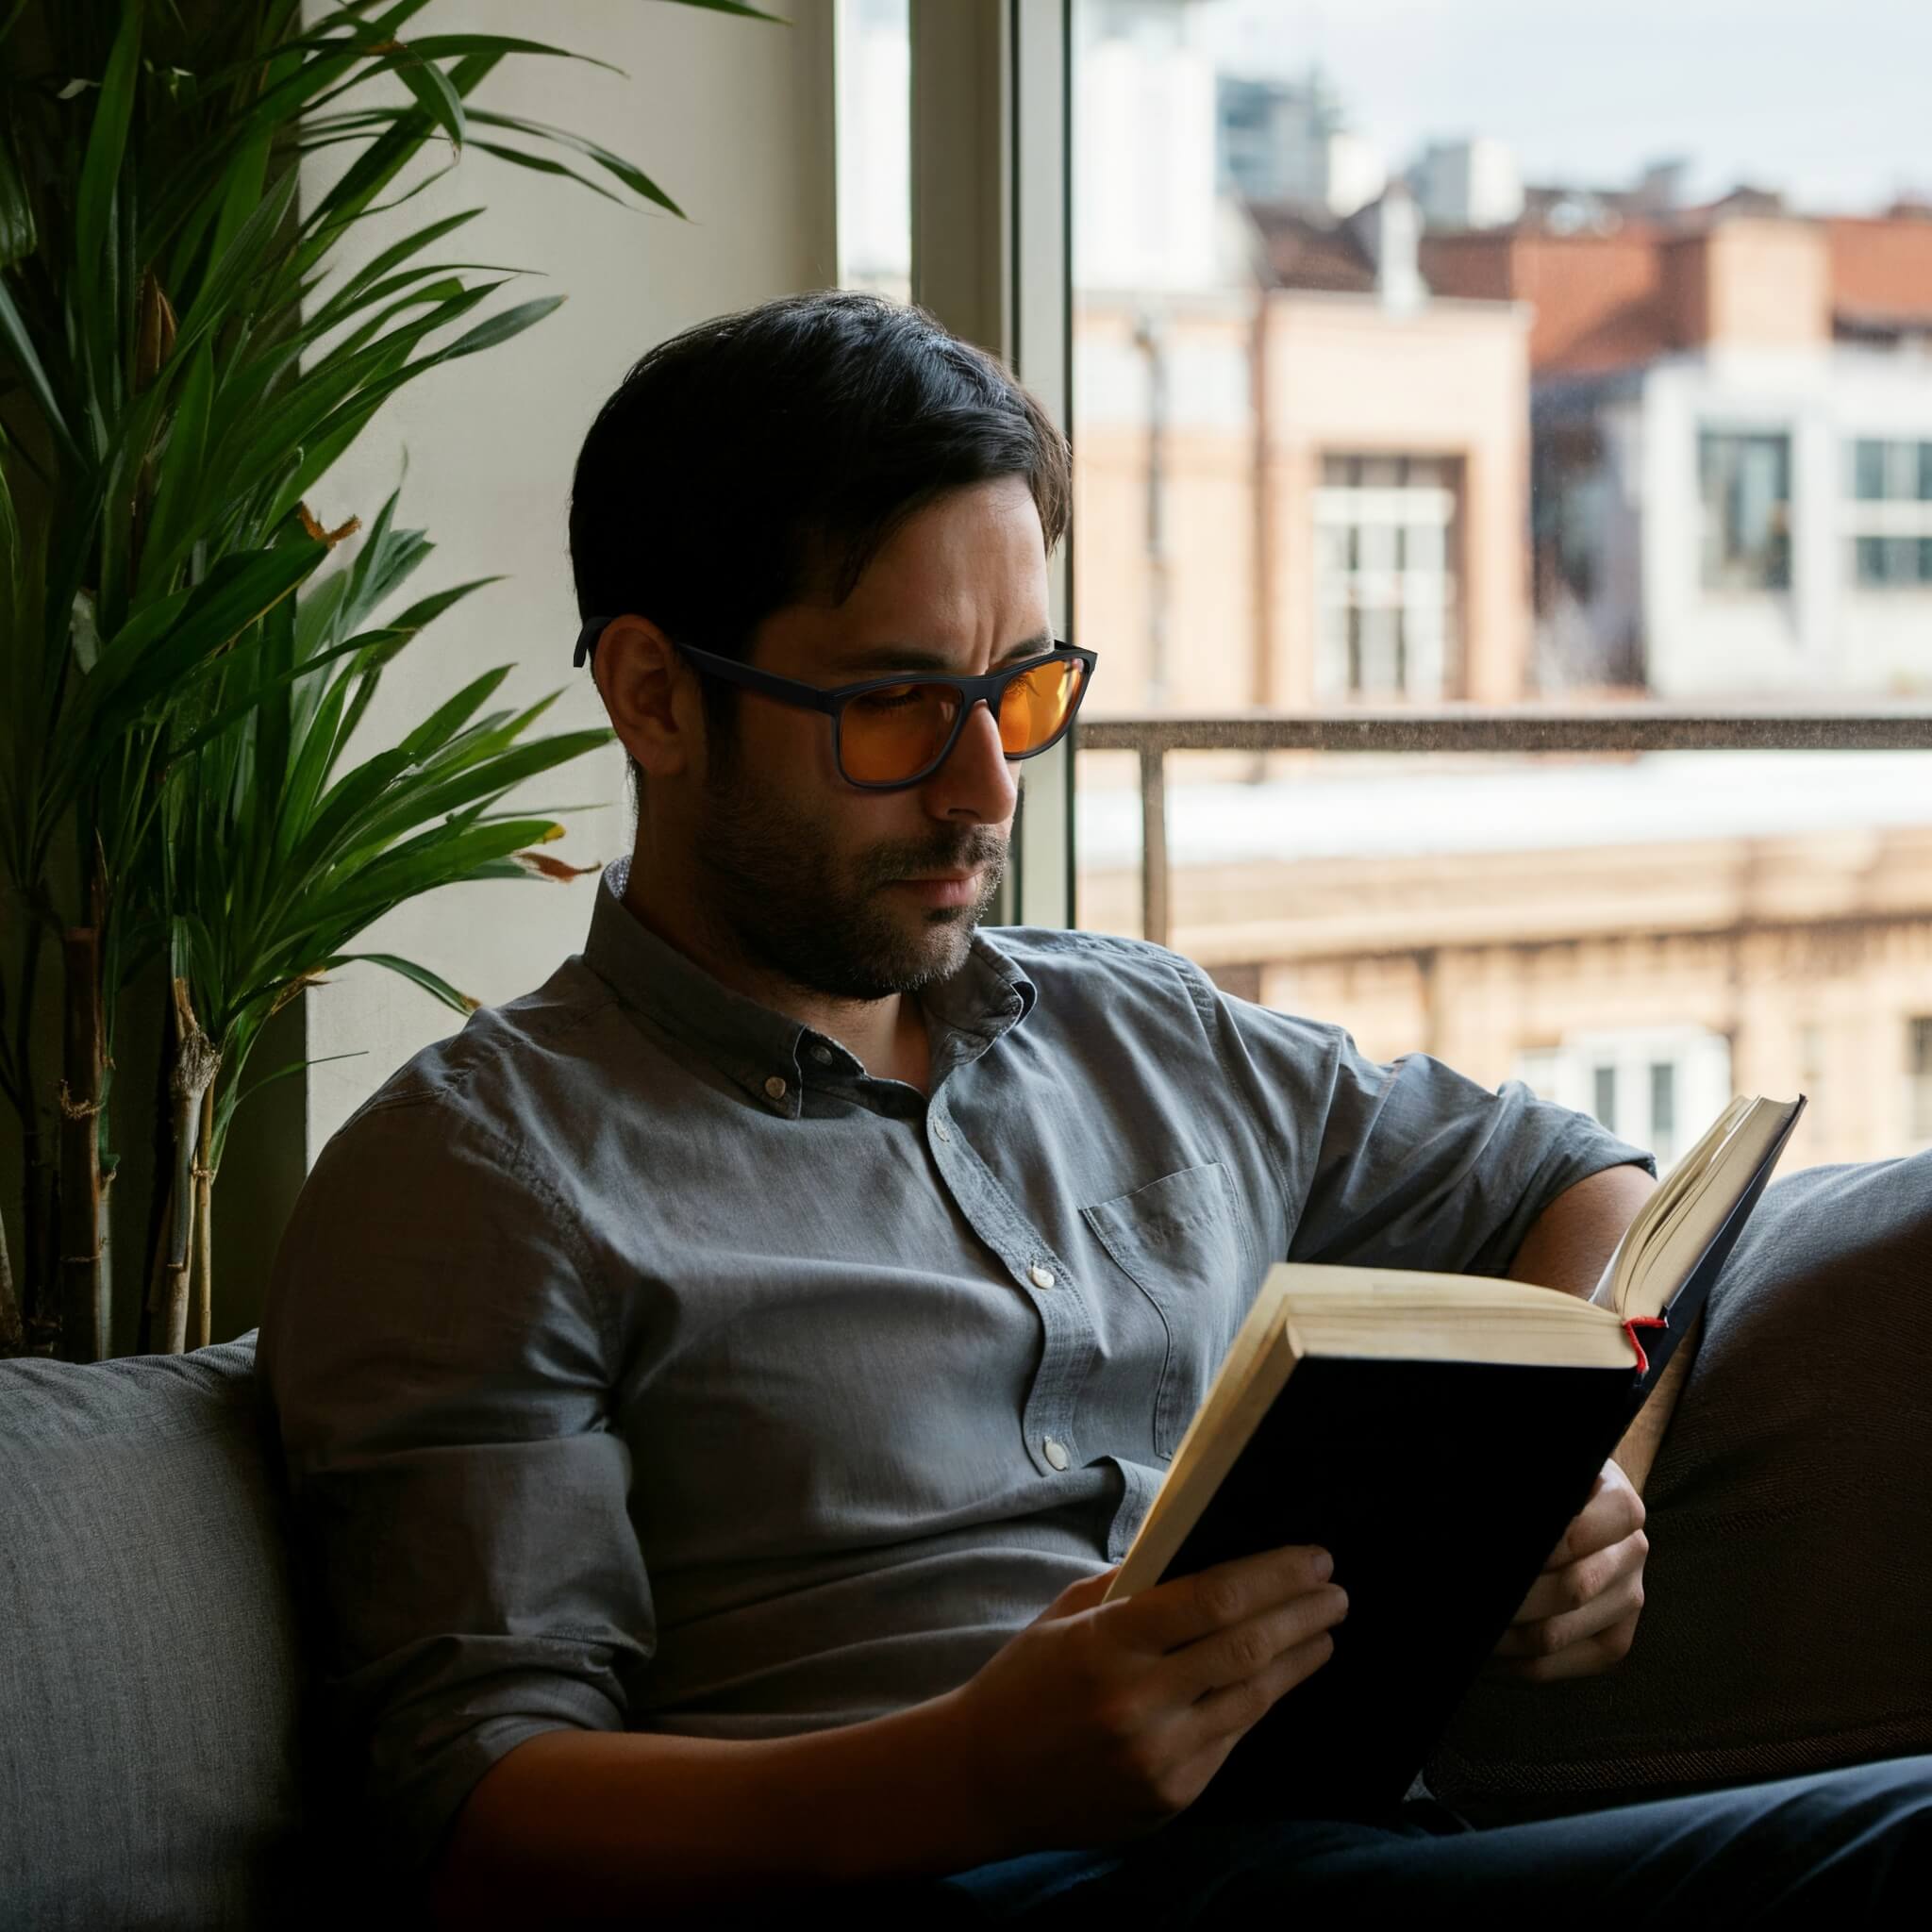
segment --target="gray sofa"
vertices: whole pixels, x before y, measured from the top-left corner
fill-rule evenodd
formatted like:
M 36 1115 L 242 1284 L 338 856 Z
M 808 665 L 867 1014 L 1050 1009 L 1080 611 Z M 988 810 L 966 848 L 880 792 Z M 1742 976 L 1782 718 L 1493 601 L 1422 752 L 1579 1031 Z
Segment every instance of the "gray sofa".
M 8 1932 L 124 1932 L 136 1927 L 276 1926 L 322 1923 L 353 1894 L 354 1849 L 336 1839 L 316 1800 L 335 1787 L 319 1763 L 320 1728 L 308 1723 L 304 1626 L 290 1565 L 272 1424 L 258 1394 L 253 1334 L 180 1357 L 148 1356 L 81 1366 L 29 1359 L 0 1362 L 0 1925 Z
M 354 1767 L 334 1760 L 311 1705 L 310 1641 L 290 1561 L 279 1465 L 255 1373 L 253 1335 L 192 1354 L 81 1365 L 0 1361 L 0 1926 L 5 1932 L 393 1923 L 399 1893 L 359 1856 L 359 1835 L 337 1795 L 354 1790 Z M 1438 1791 L 1477 1817 L 1537 1814 L 1932 1749 L 1932 1152 L 1907 1159 L 1796 1174 L 1769 1189 L 1714 1293 L 1704 1344 L 1649 1485 L 1648 1601 L 1634 1651 L 1616 1673 L 1558 1687 L 1497 1686 L 1472 1696 L 1429 1773 Z

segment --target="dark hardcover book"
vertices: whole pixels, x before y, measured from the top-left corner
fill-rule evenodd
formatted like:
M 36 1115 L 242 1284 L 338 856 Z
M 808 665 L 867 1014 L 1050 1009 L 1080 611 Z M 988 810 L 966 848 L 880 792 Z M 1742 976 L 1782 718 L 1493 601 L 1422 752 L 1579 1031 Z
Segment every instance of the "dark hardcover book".
M 1496 1279 L 1283 1263 L 1271 1270 L 1108 1594 L 1109 1599 L 1273 1546 L 1313 1543 L 1329 1550 L 1351 1606 L 1327 1663 L 1282 1697 L 1235 1747 L 1190 1815 L 1239 1812 L 1357 1819 L 1385 1815 L 1398 1805 L 1704 1304 L 1803 1108 L 1794 1103 L 1737 1099 L 1644 1205 L 1591 1298 Z

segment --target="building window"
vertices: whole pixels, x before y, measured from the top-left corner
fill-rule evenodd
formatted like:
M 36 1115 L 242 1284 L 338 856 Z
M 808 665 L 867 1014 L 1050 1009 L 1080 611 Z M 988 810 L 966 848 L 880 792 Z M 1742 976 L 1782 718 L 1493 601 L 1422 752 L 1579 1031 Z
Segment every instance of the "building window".
M 1317 697 L 1441 697 L 1447 691 L 1457 585 L 1453 560 L 1457 493 L 1450 462 L 1423 457 L 1332 455 L 1324 458 L 1322 486 L 1314 492 Z
M 1700 477 L 1704 522 L 1702 582 L 1707 590 L 1784 590 L 1790 587 L 1790 438 L 1785 434 L 1746 434 L 1705 430 L 1700 436 Z
M 1516 1055 L 1515 1074 L 1542 1097 L 1593 1115 L 1608 1131 L 1654 1153 L 1661 1173 L 1703 1132 L 1731 1098 L 1731 1044 L 1724 1035 L 1693 1025 L 1571 1035 L 1559 1046 L 1529 1048 Z
M 1907 1063 L 1907 1133 L 1914 1141 L 1932 1141 L 1932 1016 L 1918 1016 L 1908 1019 Z
M 1650 1063 L 1650 1124 L 1652 1136 L 1674 1145 L 1676 1137 L 1675 1092 L 1677 1067 L 1674 1060 L 1668 1059 Z
M 1861 591 L 1932 586 L 1932 441 L 1857 439 L 1850 446 L 1850 497 L 1845 517 L 1851 535 L 1853 581 Z
M 1613 1132 L 1616 1117 L 1617 1070 L 1615 1064 L 1597 1064 L 1592 1069 L 1592 1112 L 1598 1123 Z

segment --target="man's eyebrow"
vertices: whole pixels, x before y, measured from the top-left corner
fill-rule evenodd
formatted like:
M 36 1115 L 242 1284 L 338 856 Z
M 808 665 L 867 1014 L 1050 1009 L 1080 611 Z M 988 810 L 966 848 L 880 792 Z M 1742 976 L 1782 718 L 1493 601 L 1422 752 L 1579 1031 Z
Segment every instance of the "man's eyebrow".
M 955 668 L 942 654 L 905 644 L 884 643 L 841 654 L 833 659 L 830 668 L 836 671 L 928 670 L 945 673 Z M 1043 631 L 1011 645 L 997 661 L 1003 663 L 1042 654 L 1055 647 L 1052 633 Z

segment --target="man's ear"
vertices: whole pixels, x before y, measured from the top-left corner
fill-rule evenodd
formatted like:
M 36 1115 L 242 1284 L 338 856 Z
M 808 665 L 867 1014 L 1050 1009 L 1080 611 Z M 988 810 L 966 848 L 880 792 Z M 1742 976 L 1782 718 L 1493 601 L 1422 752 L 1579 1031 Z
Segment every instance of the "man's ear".
M 614 731 L 637 765 L 648 775 L 666 776 L 691 770 L 701 762 L 705 723 L 697 676 L 653 621 L 629 613 L 613 618 L 605 627 L 591 657 L 593 675 Z

